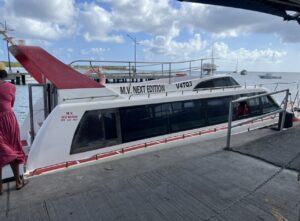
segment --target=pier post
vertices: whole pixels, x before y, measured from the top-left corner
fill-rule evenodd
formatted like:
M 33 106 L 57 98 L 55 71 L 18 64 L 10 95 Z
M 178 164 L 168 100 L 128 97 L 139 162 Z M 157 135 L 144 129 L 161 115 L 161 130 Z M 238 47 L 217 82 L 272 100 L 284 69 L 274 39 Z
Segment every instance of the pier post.
M 16 85 L 20 85 L 21 80 L 19 75 L 17 75 L 16 78 Z
M 22 74 L 21 77 L 21 81 L 23 85 L 26 85 L 26 78 L 25 74 Z
M 284 100 L 284 105 L 283 109 L 281 122 L 280 125 L 280 132 L 284 127 L 284 126 L 286 115 L 287 103 L 288 101 L 289 89 L 287 89 L 286 92 Z

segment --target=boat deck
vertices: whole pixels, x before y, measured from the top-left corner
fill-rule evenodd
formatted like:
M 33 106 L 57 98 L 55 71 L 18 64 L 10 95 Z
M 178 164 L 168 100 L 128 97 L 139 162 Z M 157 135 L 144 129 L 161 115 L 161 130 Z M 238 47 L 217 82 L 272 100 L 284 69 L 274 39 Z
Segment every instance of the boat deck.
M 31 220 L 131 220 L 187 220 L 242 221 L 265 220 L 299 220 L 300 206 L 300 184 L 297 180 L 297 170 L 283 169 L 275 165 L 285 165 L 298 155 L 300 126 L 298 125 L 293 128 L 280 132 L 269 129 L 262 129 L 238 135 L 232 137 L 232 144 L 234 151 L 223 151 L 226 142 L 225 138 L 199 142 L 195 139 L 189 144 L 185 140 L 167 144 L 164 148 L 134 152 L 109 161 L 99 161 L 76 168 L 70 168 L 62 171 L 31 178 L 30 184 L 20 191 L 15 191 L 13 183 L 5 184 L 5 192 L 0 198 L 0 220 Z M 300 158 L 298 157 L 289 166 L 294 169 L 298 169 Z

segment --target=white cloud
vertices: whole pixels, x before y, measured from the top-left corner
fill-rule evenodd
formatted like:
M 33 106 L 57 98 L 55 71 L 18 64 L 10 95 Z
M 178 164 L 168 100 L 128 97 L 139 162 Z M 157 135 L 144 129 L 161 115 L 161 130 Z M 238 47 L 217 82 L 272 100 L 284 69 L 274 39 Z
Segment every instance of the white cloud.
M 148 0 L 138 1 L 124 0 L 120 1 L 110 0 L 105 1 L 110 3 L 112 11 L 111 12 L 113 22 L 117 29 L 122 30 L 129 32 L 145 32 L 149 34 L 158 35 L 171 36 L 178 35 L 179 32 L 178 21 L 179 18 L 176 17 L 178 11 L 170 5 L 170 0 Z
M 75 5 L 75 1 L 73 0 L 25 0 L 27 1 L 21 0 L 5 0 L 5 6 L 6 10 L 15 15 L 15 17 L 19 17 L 32 19 L 41 21 L 46 22 L 50 21 L 55 23 L 64 24 L 68 24 L 72 23 L 72 21 L 76 14 Z
M 179 12 L 181 30 L 184 27 L 188 27 L 193 32 L 197 32 L 204 31 L 213 35 L 213 37 L 220 38 L 237 37 L 242 35 L 263 33 L 264 34 L 276 34 L 281 38 L 283 42 L 300 42 L 300 28 L 297 22 L 293 21 L 287 22 L 283 22 L 282 18 L 271 15 L 239 9 L 235 9 L 224 7 L 205 5 L 186 2 L 182 2 Z
M 238 61 L 239 70 L 244 68 L 249 69 L 252 71 L 271 70 L 280 70 L 277 68 L 282 67 L 283 62 L 288 58 L 288 53 L 285 51 L 273 50 L 269 48 L 265 49 L 255 49 L 251 50 L 242 48 L 236 50 L 232 50 L 228 45 L 222 42 L 216 42 L 214 45 L 214 56 L 217 58 L 216 62 L 219 66 L 221 70 L 235 70 Z M 207 55 L 211 54 L 211 50 L 207 50 Z
M 107 0 L 102 1 L 110 5 L 110 10 L 105 9 L 95 3 L 84 3 L 81 7 L 81 20 L 82 28 L 84 31 L 84 36 L 87 41 L 92 41 L 115 42 L 119 43 L 123 42 L 123 37 L 112 33 L 120 31 L 130 33 L 143 32 L 152 35 L 177 36 L 180 31 L 178 24 L 178 20 L 176 18 L 177 10 L 171 7 L 168 0 L 149 0 L 137 1 L 123 0 L 119 1 Z
M 281 62 L 282 58 L 286 56 L 287 52 L 283 51 L 279 51 L 273 50 L 269 48 L 264 50 L 254 49 L 255 50 L 250 50 L 243 48 L 242 48 L 235 50 L 230 50 L 229 46 L 226 44 L 222 42 L 216 42 L 214 45 L 214 52 L 215 56 L 220 58 L 223 59 L 229 60 L 233 60 L 240 59 L 238 60 L 244 62 L 253 63 L 258 62 L 277 63 Z
M 103 59 L 103 56 L 105 52 L 109 51 L 109 49 L 103 48 L 91 48 L 89 49 L 82 49 L 80 52 L 83 57 L 87 57 L 88 59 L 95 60 Z
M 52 39 L 57 39 L 63 37 L 67 37 L 74 33 L 76 29 L 76 24 L 75 26 L 74 20 L 77 14 L 77 9 L 75 8 L 75 4 L 74 0 L 45 0 L 41 1 L 37 0 L 5 0 L 3 6 L 0 11 L 7 22 L 11 28 L 15 29 L 15 34 L 20 37 L 27 38 Z
M 202 41 L 200 34 L 195 34 L 193 37 L 186 42 L 182 42 L 176 41 L 173 37 L 157 36 L 150 40 L 146 40 L 140 43 L 142 44 L 146 47 L 145 51 L 148 55 L 155 54 L 165 55 L 170 57 L 173 59 L 182 59 L 184 60 L 194 58 L 194 56 L 198 54 L 207 46 L 207 42 L 206 41 Z
M 177 8 L 171 0 L 138 0 L 134 1 L 128 0 L 100 0 L 88 1 L 76 4 L 75 0 L 4 0 L 0 12 L 17 34 L 26 38 L 30 37 L 44 39 L 56 39 L 64 37 L 69 37 L 75 34 L 79 34 L 83 36 L 86 41 L 95 41 L 123 43 L 125 33 L 137 33 L 142 32 L 154 36 L 163 36 L 167 38 L 179 36 L 182 32 L 189 30 L 191 35 L 203 32 L 210 34 L 215 38 L 230 38 L 253 33 L 277 34 L 281 38 L 283 42 L 300 42 L 300 31 L 297 23 L 293 21 L 287 23 L 282 21 L 282 18 L 255 12 L 237 9 L 184 2 L 177 3 Z
M 114 42 L 119 43 L 123 42 L 123 40 L 122 36 L 118 35 L 110 35 L 109 33 L 114 30 L 114 25 L 112 21 L 112 15 L 104 9 L 101 7 L 93 3 L 84 3 L 80 12 L 80 16 L 82 25 L 82 27 L 84 34 L 84 38 L 88 41 L 97 41 L 95 40 L 106 42 Z

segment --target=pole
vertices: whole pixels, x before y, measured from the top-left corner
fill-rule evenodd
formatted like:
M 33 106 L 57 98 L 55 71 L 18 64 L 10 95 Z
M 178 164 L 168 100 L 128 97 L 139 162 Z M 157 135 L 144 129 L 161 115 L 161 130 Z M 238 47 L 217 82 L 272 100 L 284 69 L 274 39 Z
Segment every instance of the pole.
M 201 79 L 203 76 L 203 59 L 201 59 L 201 71 L 200 69 Z
M 9 49 L 9 41 L 8 40 L 6 41 L 7 47 L 7 51 L 8 61 L 9 69 L 9 73 L 12 73 L 11 66 L 10 56 Z M 5 30 L 7 30 L 6 20 L 5 22 L 5 28 L 4 26 Z
M 137 71 L 136 66 L 136 43 L 137 45 L 136 40 L 136 36 L 134 39 L 134 56 L 135 68 L 134 72 L 136 75 L 136 69 Z
M 226 149 L 230 150 L 228 149 L 230 149 L 231 135 L 231 131 L 232 119 L 233 109 L 233 105 L 232 101 L 230 101 L 229 110 L 228 121 L 227 136 L 227 140 Z
M 280 131 L 283 129 L 285 121 L 286 115 L 287 104 L 288 100 L 289 90 L 286 91 L 286 92 L 284 104 L 284 108 L 283 109 L 281 122 L 280 127 Z
M 134 45 L 134 74 L 136 74 L 136 46 L 137 44 L 136 37 L 132 37 L 131 35 L 127 34 L 128 37 L 133 41 Z
M 32 90 L 32 85 L 30 84 L 28 85 L 29 93 L 29 106 L 30 122 L 30 130 L 31 140 L 31 144 L 33 143 L 35 136 L 34 126 L 33 113 L 33 105 Z

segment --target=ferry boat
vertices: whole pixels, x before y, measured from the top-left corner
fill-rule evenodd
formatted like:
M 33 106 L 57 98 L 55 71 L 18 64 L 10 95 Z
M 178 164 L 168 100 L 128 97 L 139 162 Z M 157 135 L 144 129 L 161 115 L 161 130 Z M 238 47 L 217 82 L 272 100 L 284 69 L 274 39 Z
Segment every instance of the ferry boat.
M 21 45 L 14 45 L 10 47 L 10 51 L 23 66 L 35 79 L 44 89 L 44 96 L 37 103 L 33 104 L 29 114 L 21 129 L 21 137 L 28 157 L 24 172 L 28 176 L 36 175 L 47 172 L 76 165 L 101 158 L 123 154 L 127 152 L 181 139 L 185 139 L 197 136 L 203 138 L 223 136 L 226 134 L 230 101 L 238 98 L 262 94 L 268 92 L 265 88 L 240 86 L 231 76 L 221 75 L 198 77 L 190 77 L 184 76 L 168 79 L 163 79 L 137 83 L 111 84 L 101 84 L 76 71 L 69 66 L 64 64 L 41 48 L 37 47 Z M 280 105 L 270 96 L 247 101 L 247 112 L 239 112 L 235 106 L 233 117 L 234 121 L 241 122 L 279 109 Z M 273 124 L 279 120 L 274 117 L 269 117 L 232 129 L 236 133 L 246 131 L 250 128 L 258 128 Z M 3 177 L 13 177 L 8 166 L 3 173 Z

